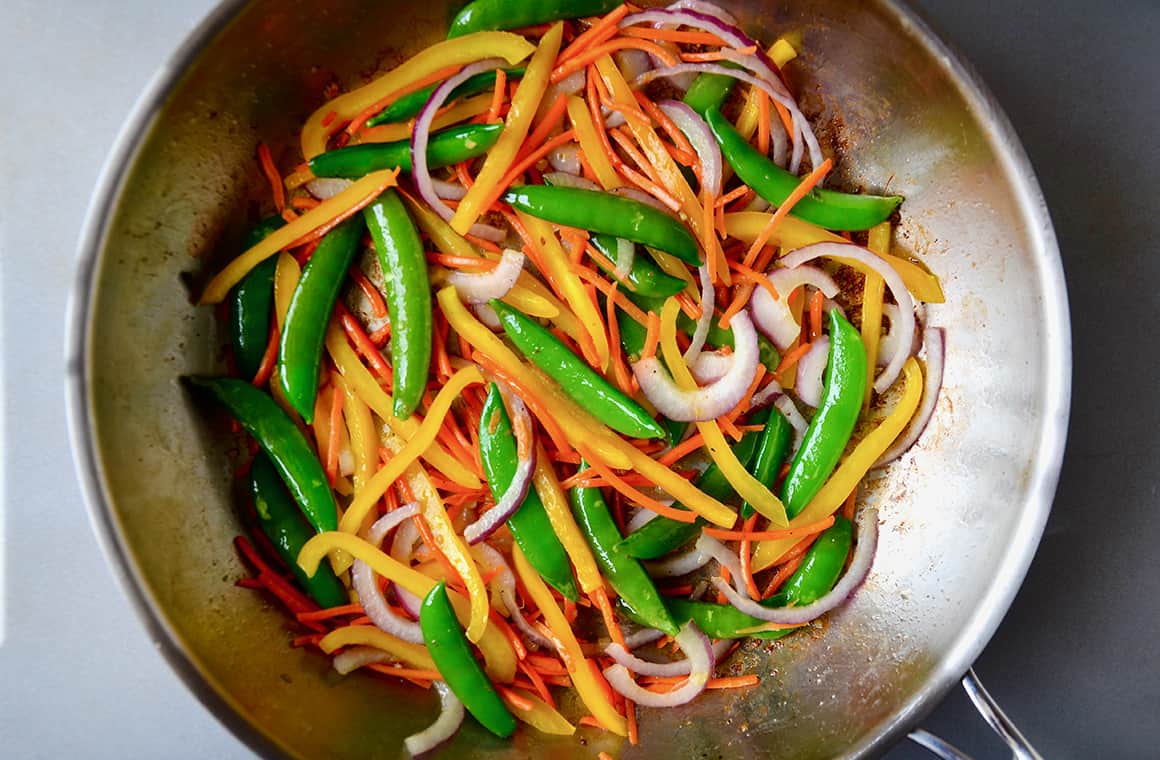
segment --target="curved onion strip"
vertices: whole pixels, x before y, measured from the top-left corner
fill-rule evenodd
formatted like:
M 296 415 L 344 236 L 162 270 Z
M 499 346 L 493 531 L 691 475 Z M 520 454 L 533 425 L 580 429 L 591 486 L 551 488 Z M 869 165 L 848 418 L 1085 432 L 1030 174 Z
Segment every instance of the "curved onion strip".
M 817 243 L 793 251 L 782 259 L 782 264 L 791 269 L 818 258 L 823 257 L 853 260 L 873 270 L 883 278 L 900 310 L 899 321 L 897 328 L 902 336 L 913 335 L 915 328 L 914 301 L 900 275 L 886 260 L 867 249 L 853 244 Z M 910 354 L 909 345 L 900 345 L 874 384 L 874 390 L 881 394 L 892 385 Z
M 367 615 L 375 626 L 387 633 L 411 643 L 422 644 L 423 638 L 417 623 L 404 619 L 391 610 L 380 588 L 376 577 L 370 566 L 360 560 L 354 560 L 351 570 L 352 584 Z M 367 538 L 372 545 L 378 547 L 390 531 L 404 521 L 420 513 L 418 503 L 411 502 L 379 518 L 371 527 Z
M 643 50 L 629 48 L 616 51 L 612 56 L 623 77 L 628 81 L 653 68 L 653 58 Z
M 698 545 L 687 550 L 673 554 L 661 560 L 645 562 L 644 565 L 650 577 L 659 578 L 679 577 L 694 572 L 708 563 L 712 556 L 701 551 Z
M 686 363 L 693 363 L 700 353 L 707 338 L 714 317 L 715 303 L 715 292 L 707 264 L 703 264 L 697 268 L 701 285 L 701 296 L 700 305 L 702 312 L 697 324 L 689 346 L 683 354 Z
M 765 621 L 783 625 L 802 625 L 840 606 L 859 588 L 869 574 L 875 554 L 878 541 L 877 509 L 863 510 L 858 520 L 857 544 L 846 573 L 830 592 L 813 603 L 799 607 L 786 607 L 774 608 L 766 607 L 738 592 L 719 578 L 712 579 L 713 585 L 726 596 L 730 604 L 742 612 Z
M 504 250 L 498 264 L 489 272 L 476 272 L 454 271 L 447 276 L 447 283 L 454 286 L 463 300 L 474 305 L 504 297 L 514 286 L 523 268 L 525 257 L 523 253 L 510 248 Z
M 327 200 L 337 195 L 347 189 L 353 184 L 352 180 L 340 178 L 317 178 L 306 183 L 305 188 L 313 197 L 319 200 Z
M 515 577 L 508 563 L 501 553 L 486 543 L 481 543 L 473 546 L 473 554 L 487 572 L 499 570 L 493 581 L 497 587 L 499 595 L 509 615 L 519 630 L 524 633 L 533 647 L 542 647 L 550 650 L 553 646 L 552 642 L 532 626 L 524 617 L 518 605 Z
M 665 636 L 664 632 L 658 629 L 644 628 L 625 636 L 625 645 L 631 650 L 654 642 Z
M 639 508 L 635 512 L 628 520 L 625 525 L 625 531 L 630 534 L 660 516 L 657 513 L 649 509 Z M 668 501 L 671 505 L 671 500 L 665 500 L 661 502 Z
M 435 722 L 422 731 L 408 737 L 404 741 L 407 750 L 414 756 L 428 752 L 449 739 L 456 733 L 462 724 L 465 716 L 464 706 L 444 681 L 435 681 L 434 685 L 439 694 L 441 702 L 441 712 Z
M 413 129 L 411 143 L 412 177 L 418 192 L 431 208 L 445 220 L 450 220 L 454 213 L 438 196 L 432 182 L 427 161 L 427 150 L 430 137 L 430 129 L 437 112 L 444 104 L 453 90 L 472 76 L 502 67 L 506 63 L 501 59 L 487 59 L 467 65 L 456 74 L 446 80 L 435 89 L 417 117 Z M 481 237 L 495 234 L 497 228 L 477 225 L 472 228 L 472 234 L 484 233 Z
M 926 350 L 926 375 L 923 395 L 920 407 L 905 434 L 892 445 L 879 459 L 874 466 L 881 467 L 894 461 L 911 448 L 919 439 L 933 416 L 942 386 L 945 364 L 945 330 L 941 328 L 928 328 L 924 333 L 924 343 Z
M 704 385 L 713 383 L 724 377 L 733 363 L 733 354 L 728 354 L 713 351 L 700 353 L 690 367 L 690 371 L 699 384 Z
M 809 285 L 822 291 L 826 297 L 832 298 L 838 294 L 839 287 L 832 277 L 819 268 L 798 266 L 793 268 L 779 266 L 771 269 L 767 274 L 768 280 L 780 296 L 776 301 L 766 288 L 756 288 L 751 299 L 751 310 L 755 324 L 782 352 L 799 337 L 801 330 L 789 307 L 789 297 L 798 287 Z
M 356 646 L 348 648 L 334 656 L 332 661 L 335 671 L 342 675 L 346 675 L 360 668 L 370 664 L 376 664 L 389 663 L 394 661 L 391 655 L 384 651 L 371 646 Z
M 816 409 L 820 403 L 823 390 L 823 376 L 828 361 L 829 343 L 829 337 L 822 335 L 815 341 L 805 355 L 798 361 L 796 377 L 796 389 L 798 397 L 805 404 Z
M 557 171 L 573 176 L 579 176 L 582 170 L 580 159 L 579 149 L 574 143 L 568 143 L 552 150 L 548 156 L 549 164 Z
M 463 185 L 436 179 L 432 179 L 432 185 L 436 193 L 441 199 L 450 200 L 461 200 L 466 194 L 467 190 Z
M 471 310 L 480 321 L 486 326 L 494 331 L 498 331 L 502 329 L 502 324 L 495 310 L 488 303 L 481 303 L 470 305 Z
M 504 494 L 489 511 L 464 529 L 463 535 L 469 544 L 477 544 L 487 538 L 510 518 L 523 502 L 528 492 L 535 464 L 535 445 L 533 439 L 533 425 L 525 403 L 519 397 L 512 394 L 504 394 L 511 417 L 513 430 L 516 438 L 519 461 L 512 480 Z
M 676 219 L 680 219 L 679 215 L 659 200 L 638 188 L 626 185 L 614 188 L 608 191 L 609 193 L 631 199 L 650 206 Z
M 689 702 L 704 690 L 715 666 L 715 657 L 710 640 L 690 621 L 679 632 L 675 640 L 688 659 L 690 671 L 688 679 L 679 687 L 669 692 L 661 694 L 640 687 L 633 679 L 630 671 L 624 665 L 616 664 L 604 670 L 604 674 L 609 683 L 617 692 L 639 704 L 648 707 L 673 707 Z
M 636 251 L 636 247 L 634 243 L 626 239 L 617 238 L 617 252 L 614 273 L 621 281 L 625 280 L 629 277 L 635 259 Z
M 553 186 L 567 187 L 574 188 L 597 191 L 601 191 L 600 186 L 584 177 L 575 175 L 562 171 L 556 171 L 543 174 L 543 178 L 546 184 Z
M 750 404 L 751 408 L 760 408 L 771 401 L 775 401 L 777 397 L 783 394 L 783 390 L 780 384 L 775 380 L 770 380 L 767 385 L 755 393 L 751 399 Z
M 792 452 L 796 453 L 808 428 L 808 423 L 791 398 L 786 395 L 781 395 L 774 401 L 774 406 L 787 420 L 795 432 L 794 441 L 791 448 Z
M 702 174 L 702 184 L 715 196 L 720 195 L 722 186 L 724 161 L 718 144 L 706 122 L 687 104 L 673 100 L 665 100 L 657 104 L 660 108 L 686 136 L 696 152 L 701 162 Z
M 405 565 L 409 566 L 416 542 L 421 538 L 417 527 L 413 521 L 402 522 L 396 533 L 391 546 L 390 556 Z M 420 600 L 396 584 L 393 584 L 395 595 L 400 605 L 417 621 L 419 616 Z
M 891 329 L 880 338 L 876 364 L 880 366 L 885 366 L 889 359 L 901 350 L 909 350 L 905 347 L 906 339 L 896 327 L 901 316 L 898 306 L 892 303 L 885 303 L 883 307 L 883 315 L 889 323 Z M 922 335 L 917 331 L 910 338 L 909 354 L 917 354 L 921 347 Z M 920 331 L 925 318 L 925 304 L 918 303 L 915 310 L 916 314 L 916 325 Z
M 666 7 L 671 10 L 692 10 L 715 18 L 726 24 L 733 26 L 737 26 L 737 22 L 734 16 L 727 11 L 711 3 L 700 0 L 679 0 Z
M 733 363 L 726 375 L 716 383 L 693 390 L 686 390 L 679 387 L 663 367 L 657 357 L 649 357 L 633 364 L 632 369 L 642 391 L 659 412 L 673 420 L 682 421 L 703 421 L 716 418 L 734 408 L 744 395 L 756 372 L 759 356 L 756 332 L 746 310 L 735 315 L 732 321 L 735 342 Z
M 586 86 L 586 69 L 582 68 L 573 73 L 561 80 L 554 86 L 555 90 L 551 97 L 545 97 L 542 102 L 549 104 L 555 102 L 557 96 L 561 93 L 568 95 L 573 95 L 578 93 Z
M 720 541 L 702 532 L 696 544 L 697 550 L 707 557 L 714 559 L 729 571 L 731 577 L 741 593 L 747 593 L 744 577 L 739 557 L 735 552 L 731 551 Z
M 654 662 L 637 657 L 619 644 L 614 642 L 605 647 L 604 653 L 609 656 L 617 663 L 638 675 L 665 677 L 688 675 L 691 669 L 691 663 L 689 659 L 685 659 L 666 662 Z M 733 641 L 729 639 L 722 639 L 712 644 L 712 648 L 715 661 L 719 660 L 732 645 Z

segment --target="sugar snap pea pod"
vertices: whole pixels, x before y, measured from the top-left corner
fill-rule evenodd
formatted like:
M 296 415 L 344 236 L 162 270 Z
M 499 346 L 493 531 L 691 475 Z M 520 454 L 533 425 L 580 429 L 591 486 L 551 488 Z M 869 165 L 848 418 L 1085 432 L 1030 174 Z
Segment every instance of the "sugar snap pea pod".
M 670 635 L 676 635 L 678 628 L 673 622 L 661 596 L 640 562 L 619 550 L 617 546 L 622 537 L 599 489 L 580 487 L 571 489 L 570 498 L 574 515 L 590 545 L 602 573 L 623 602 L 647 625 L 661 630 Z
M 771 410 L 751 465 L 748 468 L 752 475 L 768 487 L 772 487 L 776 480 L 777 475 L 789 452 L 793 439 L 793 428 L 782 414 L 776 410 Z M 749 503 L 745 502 L 742 507 L 741 516 L 746 519 L 755 512 Z
M 237 378 L 188 377 L 189 384 L 210 394 L 257 442 L 270 458 L 306 518 L 317 532 L 337 531 L 337 507 L 323 467 L 298 427 L 268 394 Z
M 817 493 L 833 471 L 850 438 L 861 412 L 862 400 L 867 387 L 867 357 L 859 332 L 835 309 L 829 312 L 830 345 L 822 399 L 803 437 L 801 445 L 791 463 L 782 487 L 782 497 L 789 519 L 797 516 Z
M 419 622 L 424 641 L 437 668 L 450 688 L 476 720 L 493 733 L 503 738 L 509 737 L 516 730 L 516 721 L 477 661 L 448 597 L 445 582 L 441 581 L 434 586 L 422 601 Z
M 737 80 L 722 74 L 702 73 L 692 82 L 682 101 L 703 117 L 709 109 L 720 109 L 735 85 Z
M 683 281 L 664 272 L 647 256 L 637 251 L 627 276 L 622 279 L 611 270 L 607 269 L 603 261 L 597 260 L 598 265 L 607 273 L 615 277 L 626 285 L 632 292 L 645 296 L 663 299 L 675 295 L 683 290 L 686 285 Z M 591 238 L 592 245 L 611 262 L 616 262 L 618 244 L 617 239 L 609 235 L 597 234 Z
M 284 325 L 279 354 L 279 378 L 285 397 L 308 424 L 313 421 L 315 404 L 319 382 L 319 371 L 326 330 L 339 294 L 355 256 L 365 227 L 362 218 L 356 215 L 327 233 L 305 266 L 292 296 Z
M 357 179 L 377 170 L 398 168 L 407 173 L 412 171 L 411 145 L 409 139 L 385 143 L 364 143 L 346 146 L 320 154 L 309 161 L 308 165 L 314 176 Z M 429 169 L 440 168 L 483 155 L 495 144 L 503 130 L 503 124 L 470 124 L 452 127 L 432 134 L 427 150 Z
M 701 262 L 697 241 L 686 227 L 668 214 L 642 202 L 600 191 L 560 186 L 529 185 L 513 188 L 504 194 L 502 200 L 516 208 L 538 218 L 557 224 L 611 235 L 666 252 L 693 266 L 699 266 Z
M 245 379 L 251 379 L 258 373 L 269 339 L 274 282 L 274 274 L 278 257 L 270 257 L 251 270 L 230 292 L 229 324 L 232 350 L 239 374 Z M 248 233 L 244 248 L 251 248 L 286 223 L 281 216 L 271 216 L 258 224 Z
M 265 453 L 259 452 L 252 462 L 250 474 L 250 486 L 259 525 L 297 581 L 323 609 L 346 604 L 349 600 L 346 590 L 329 565 L 324 563 L 313 577 L 306 575 L 296 562 L 302 546 L 315 534 L 305 521 L 300 510 L 291 498 L 276 468 Z
M 476 32 L 515 29 L 556 21 L 604 14 L 620 5 L 622 0 L 473 0 L 460 11 L 451 22 L 447 37 L 452 38 Z
M 417 230 L 396 191 L 389 188 L 366 208 L 364 212 L 384 276 L 391 329 L 391 361 L 393 372 L 392 392 L 394 399 L 393 413 L 400 419 L 407 419 L 418 406 L 426 386 L 431 358 L 433 334 L 433 319 L 430 286 L 425 252 Z
M 624 435 L 641 438 L 664 438 L 665 430 L 640 405 L 611 384 L 596 372 L 547 329 L 521 312 L 497 300 L 489 302 L 495 311 L 506 334 L 519 350 L 558 384 L 564 392 L 588 410 L 593 416 Z
M 699 519 L 693 523 L 684 523 L 661 516 L 653 519 L 633 532 L 618 544 L 618 548 L 630 556 L 642 559 L 657 559 L 680 547 L 697 536 L 706 523 Z M 733 496 L 734 492 L 731 486 L 716 464 L 712 462 L 695 482 L 701 491 L 718 500 L 724 500 Z M 762 434 L 754 431 L 745 434 L 739 442 L 732 447 L 734 454 L 743 466 L 748 467 L 758 447 Z M 759 410 L 749 419 L 749 424 L 761 424 L 766 421 L 767 410 Z M 674 508 L 681 509 L 683 505 L 673 504 Z
M 739 178 L 769 203 L 779 206 L 801 183 L 801 178 L 779 167 L 750 144 L 716 108 L 709 108 L 704 115 L 721 148 L 724 157 Z M 903 199 L 899 196 L 879 196 L 845 193 L 823 189 L 815 189 L 794 205 L 791 214 L 827 229 L 848 231 L 865 230 L 886 220 L 901 203 Z
M 367 121 L 367 126 L 374 126 L 405 121 L 418 115 L 438 86 L 436 84 L 406 95 L 398 99 Z M 482 73 L 469 78 L 461 85 L 453 89 L 447 98 L 448 102 L 458 99 L 480 94 L 494 89 L 497 74 L 495 70 Z M 519 79 L 524 73 L 524 68 L 505 69 L 508 81 Z
M 579 597 L 568 557 L 562 544 L 554 532 L 544 507 L 534 488 L 529 488 L 523 503 L 507 521 L 507 525 L 532 567 L 551 585 L 567 598 L 575 602 Z M 515 476 L 517 465 L 517 446 L 510 419 L 497 386 L 493 382 L 486 398 L 479 426 L 481 459 L 492 495 L 497 500 L 504 495 Z

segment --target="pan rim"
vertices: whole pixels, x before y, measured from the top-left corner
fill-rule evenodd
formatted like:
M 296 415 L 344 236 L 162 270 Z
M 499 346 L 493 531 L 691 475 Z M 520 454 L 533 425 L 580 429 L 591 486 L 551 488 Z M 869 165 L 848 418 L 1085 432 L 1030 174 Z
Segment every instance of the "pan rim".
M 1068 301 L 1061 256 L 1048 209 L 1030 160 L 1007 115 L 975 69 L 939 34 L 921 12 L 901 0 L 882 0 L 877 4 L 909 36 L 929 51 L 956 83 L 971 110 L 979 116 L 1013 185 L 1022 217 L 1028 220 L 1038 283 L 1043 296 L 1044 348 L 1042 419 L 1025 502 L 1003 560 L 973 613 L 937 666 L 890 721 L 867 733 L 846 753 L 853 758 L 881 753 L 915 726 L 957 682 L 988 643 L 1012 604 L 1038 547 L 1052 504 L 1062 465 L 1070 407 L 1072 357 Z M 126 538 L 114 512 L 94 434 L 94 422 L 88 384 L 91 355 L 91 318 L 97 273 L 107 241 L 112 213 L 119 204 L 127 179 L 162 107 L 197 57 L 244 9 L 248 0 L 221 0 L 181 43 L 151 79 L 124 122 L 103 167 L 81 229 L 76 270 L 66 315 L 66 409 L 74 465 L 93 531 L 110 566 L 157 649 L 195 697 L 248 748 L 261 756 L 288 756 L 292 753 L 246 719 L 243 710 L 213 684 L 155 604 L 128 548 Z

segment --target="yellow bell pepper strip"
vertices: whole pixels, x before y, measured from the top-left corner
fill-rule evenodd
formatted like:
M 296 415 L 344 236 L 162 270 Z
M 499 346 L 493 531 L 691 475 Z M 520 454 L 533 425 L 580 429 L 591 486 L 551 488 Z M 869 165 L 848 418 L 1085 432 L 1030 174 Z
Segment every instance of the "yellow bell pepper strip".
M 692 230 L 698 240 L 704 239 L 705 234 L 701 204 L 677 164 L 648 120 L 642 120 L 636 112 L 628 111 L 623 114 L 630 130 L 648 160 L 656 170 L 666 190 L 680 202 L 682 219 Z M 637 102 L 631 88 L 611 57 L 606 55 L 596 61 L 597 68 L 615 102 L 633 105 Z M 717 264 L 718 277 L 725 286 L 732 284 L 730 271 L 722 253 Z
M 582 701 L 594 717 L 608 730 L 621 736 L 627 736 L 627 723 L 607 697 L 603 686 L 596 680 L 595 671 L 585 656 L 564 614 L 556 604 L 546 584 L 532 568 L 516 545 L 512 551 L 515 568 L 531 598 L 542 614 L 546 625 L 556 641 L 560 656 Z
M 274 293 L 275 297 L 275 314 L 278 328 L 281 332 L 286 319 L 291 301 L 301 275 L 301 267 L 292 255 L 284 251 L 279 253 L 276 264 Z
M 484 378 L 476 366 L 468 366 L 457 371 L 440 390 L 425 413 L 424 418 L 413 435 L 385 466 L 378 470 L 347 508 L 339 523 L 339 530 L 351 533 L 357 533 L 368 515 L 389 488 L 434 441 L 453 402 L 468 385 L 484 383 Z
M 543 505 L 553 529 L 563 545 L 574 567 L 581 590 L 587 595 L 603 587 L 603 581 L 590 548 L 572 514 L 570 505 L 541 444 L 537 444 L 536 465 L 533 474 L 533 485 Z
M 570 95 L 567 102 L 567 112 L 584 156 L 604 190 L 610 190 L 624 185 L 611 162 L 603 150 L 591 115 L 583 100 L 575 95 Z
M 610 357 L 610 352 L 601 314 L 589 296 L 582 281 L 573 268 L 552 224 L 517 209 L 517 216 L 539 247 L 539 256 L 548 271 L 544 273 L 554 283 L 589 339 L 601 370 L 607 370 Z
M 735 511 L 701 491 L 686 480 L 618 436 L 559 391 L 536 371 L 526 365 L 493 333 L 472 316 L 459 300 L 453 288 L 445 288 L 436 296 L 446 318 L 456 332 L 531 392 L 550 403 L 551 409 L 568 441 L 588 459 L 597 461 L 614 470 L 633 470 L 649 479 L 669 495 L 709 521 L 723 527 L 732 527 L 736 519 Z
M 403 421 L 393 415 L 393 400 L 364 365 L 347 341 L 342 329 L 332 322 L 327 334 L 326 345 L 333 362 L 353 390 L 387 425 L 394 433 L 408 440 L 414 437 L 421 423 L 413 416 Z M 436 443 L 426 448 L 420 456 L 451 480 L 469 489 L 478 489 L 482 484 L 474 474 Z
M 298 556 L 298 565 L 309 575 L 313 575 L 324 557 L 342 552 L 366 563 L 379 575 L 393 582 L 414 595 L 423 598 L 437 584 L 436 580 L 395 560 L 362 538 L 338 531 L 317 534 L 304 545 Z M 496 680 L 506 683 L 513 681 L 517 667 L 517 658 L 508 640 L 495 625 L 489 622 L 477 644 L 484 656 L 487 672 Z M 457 592 L 449 590 L 449 595 L 461 624 L 470 618 L 470 608 L 467 600 Z
M 343 412 L 349 438 L 354 466 L 353 478 L 356 499 L 373 475 L 378 461 L 377 450 L 379 441 L 371 410 L 359 396 L 341 374 L 335 374 L 335 381 L 340 392 L 344 393 Z
M 524 141 L 548 85 L 552 69 L 561 44 L 564 28 L 562 23 L 556 23 L 542 38 L 526 68 L 524 76 L 512 100 L 503 132 L 496 144 L 488 153 L 474 184 L 461 201 L 451 221 L 451 226 L 460 234 L 466 234 L 482 213 L 487 210 L 484 206 L 488 199 L 495 197 L 498 184 L 511 167 Z M 494 57 L 496 52 L 492 51 L 483 57 Z
M 325 151 L 329 137 L 342 128 L 343 124 L 378 102 L 424 78 L 450 66 L 464 65 L 488 58 L 503 58 L 509 65 L 515 65 L 532 53 L 534 47 L 521 36 L 504 32 L 484 32 L 434 44 L 368 84 L 325 103 L 309 117 L 302 131 L 301 140 L 303 156 L 308 160 Z
M 736 130 L 747 139 L 751 139 L 757 129 L 760 115 L 758 103 L 758 98 L 765 95 L 758 88 L 750 86 L 746 99 L 736 123 Z M 784 39 L 779 39 L 768 49 L 768 54 L 775 64 L 780 68 L 798 55 L 792 44 Z
M 868 471 L 906 427 L 917 409 L 922 395 L 923 383 L 922 372 L 916 360 L 912 356 L 903 367 L 905 384 L 901 398 L 887 417 L 872 431 L 859 442 L 813 499 L 790 523 L 791 528 L 821 520 L 837 511 Z M 788 538 L 757 543 L 752 556 L 752 571 L 757 572 L 771 566 L 800 539 Z
M 472 258 L 485 258 L 472 243 L 460 235 L 446 222 L 426 206 L 407 193 L 400 193 L 412 217 L 421 230 L 431 241 L 437 250 L 451 255 Z M 540 285 L 527 270 L 521 272 L 514 287 L 501 300 L 531 316 L 538 318 L 553 319 L 559 316 L 560 309 L 553 297 L 547 296 L 534 286 Z M 444 271 L 438 268 L 431 276 L 434 283 L 437 279 L 436 273 Z
M 575 734 L 575 726 L 569 722 L 556 710 L 537 696 L 526 690 L 517 688 L 512 688 L 500 693 L 502 697 L 514 716 L 542 733 L 553 735 L 569 736 Z M 509 692 L 513 693 L 519 698 L 532 705 L 531 709 L 523 709 L 523 705 L 518 705 L 508 697 Z
M 358 625 L 339 628 L 329 633 L 320 640 L 319 646 L 325 653 L 330 654 L 345 646 L 368 646 L 379 650 L 412 667 L 427 670 L 436 670 L 435 663 L 424 646 L 404 641 L 381 630 L 372 625 Z
M 736 457 L 715 420 L 695 423 L 704 440 L 707 451 L 733 489 L 758 512 L 769 519 L 776 527 L 785 527 L 788 523 L 784 505 L 770 489 L 754 477 Z M 660 344 L 665 361 L 678 387 L 685 389 L 696 389 L 696 383 L 681 353 L 676 341 L 676 319 L 681 307 L 675 298 L 666 301 L 661 313 Z
M 430 130 L 435 132 L 475 117 L 486 112 L 490 107 L 493 95 L 489 93 L 459 101 L 440 113 L 433 119 Z M 386 143 L 410 139 L 413 133 L 414 119 L 406 122 L 369 127 L 359 131 L 350 144 Z
M 867 357 L 868 374 L 867 379 L 867 388 L 864 396 L 863 409 L 868 409 L 872 398 L 874 378 L 881 334 L 885 283 L 881 275 L 874 273 L 865 273 L 862 306 L 861 334 Z M 870 229 L 868 246 L 872 251 L 884 257 L 889 255 L 891 230 L 891 226 L 888 220 Z
M 355 182 L 338 194 L 322 202 L 293 221 L 280 228 L 233 260 L 212 279 L 201 296 L 200 305 L 210 305 L 220 303 L 234 286 L 257 264 L 291 245 L 304 236 L 332 222 L 356 212 L 373 201 L 385 190 L 395 185 L 398 172 L 397 168 L 371 173 Z
M 822 242 L 847 243 L 845 239 L 808 222 L 788 215 L 783 220 L 770 242 L 781 246 L 783 255 L 788 252 L 811 244 Z M 945 303 L 945 297 L 938 277 L 926 271 L 911 261 L 888 253 L 883 256 L 895 269 L 906 284 L 908 290 L 916 299 L 928 303 Z M 725 225 L 728 235 L 751 244 L 768 224 L 771 214 L 760 212 L 738 212 L 725 215 Z M 835 258 L 835 260 L 857 269 L 864 274 L 869 271 L 853 260 Z

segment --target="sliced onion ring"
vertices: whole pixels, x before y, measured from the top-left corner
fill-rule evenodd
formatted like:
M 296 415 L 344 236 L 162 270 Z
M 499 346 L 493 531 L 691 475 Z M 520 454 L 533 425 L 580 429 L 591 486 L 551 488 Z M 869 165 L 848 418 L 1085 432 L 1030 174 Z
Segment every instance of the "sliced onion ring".
M 693 390 L 680 389 L 655 356 L 633 363 L 632 369 L 643 393 L 661 413 L 673 420 L 682 421 L 703 421 L 716 418 L 734 408 L 745 394 L 756 372 L 759 360 L 757 336 L 747 312 L 743 311 L 732 318 L 735 345 L 733 364 L 726 375 L 716 383 Z
M 728 570 L 739 592 L 747 593 L 739 556 L 727 548 L 723 543 L 703 532 L 696 542 L 697 549 L 706 556 L 716 560 L 720 564 Z
M 454 736 L 462 724 L 465 716 L 464 706 L 444 681 L 435 681 L 434 685 L 439 694 L 441 702 L 441 712 L 435 722 L 422 731 L 407 737 L 404 741 L 406 747 L 413 757 L 430 751 Z
M 523 502 L 530 486 L 535 465 L 535 446 L 533 438 L 533 424 L 525 404 L 519 397 L 505 392 L 504 398 L 509 410 L 520 456 L 513 479 L 504 494 L 497 501 L 495 506 L 474 522 L 466 527 L 463 534 L 469 544 L 477 544 L 487 538 L 510 518 Z
M 623 238 L 618 238 L 614 272 L 617 278 L 623 281 L 629 277 L 635 260 L 636 251 L 636 247 L 633 242 Z
M 546 184 L 553 186 L 567 187 L 574 188 L 597 191 L 601 190 L 600 186 L 586 178 L 568 173 L 563 171 L 544 173 L 543 178 Z
M 661 694 L 640 687 L 633 679 L 630 671 L 624 665 L 618 664 L 613 665 L 603 671 L 608 682 L 618 693 L 645 707 L 672 707 L 684 704 L 692 700 L 704 690 L 715 666 L 714 652 L 710 640 L 690 621 L 679 632 L 675 640 L 688 659 L 690 668 L 688 679 L 679 687 L 669 692 Z
M 553 646 L 552 642 L 544 636 L 533 626 L 524 617 L 518 605 L 515 576 L 503 555 L 498 551 L 486 543 L 479 543 L 472 547 L 472 553 L 487 572 L 497 571 L 493 581 L 496 585 L 500 597 L 516 627 L 525 634 L 533 648 L 541 647 L 551 650 Z
M 579 151 L 578 147 L 571 142 L 554 149 L 548 156 L 549 164 L 557 171 L 573 176 L 578 176 L 582 170 Z
M 366 614 L 378 628 L 389 634 L 411 643 L 422 644 L 423 638 L 417 623 L 403 618 L 392 611 L 379 587 L 377 579 L 372 568 L 361 560 L 355 560 L 352 565 L 351 572 L 352 583 Z M 367 538 L 372 545 L 378 547 L 390 531 L 404 521 L 420 513 L 420 508 L 416 502 L 410 502 L 380 517 L 370 528 Z
M 687 138 L 697 154 L 701 164 L 702 172 L 701 177 L 703 186 L 714 196 L 720 195 L 722 186 L 724 162 L 720 148 L 707 123 L 687 104 L 673 100 L 665 100 L 657 104 L 660 108 L 676 125 Z
M 394 658 L 386 652 L 377 648 L 368 646 L 353 646 L 345 649 L 333 657 L 332 663 L 335 671 L 342 675 L 346 675 L 362 667 L 372 664 L 381 664 L 393 662 Z
M 734 360 L 734 355 L 713 351 L 703 351 L 697 357 L 695 361 L 691 363 L 690 370 L 699 384 L 704 385 L 710 384 L 719 380 L 726 375 Z
M 767 384 L 753 395 L 750 402 L 752 408 L 760 408 L 773 401 L 783 394 L 783 390 L 780 384 L 775 380 L 770 380 Z
M 878 273 L 884 280 L 900 310 L 898 329 L 901 335 L 913 335 L 915 328 L 914 301 L 900 275 L 886 260 L 867 249 L 853 244 L 817 243 L 793 251 L 780 261 L 783 265 L 792 269 L 820 257 L 853 260 Z M 909 346 L 903 341 L 882 372 L 874 382 L 875 392 L 882 393 L 894 383 L 910 353 Z
M 869 574 L 875 554 L 878 541 L 877 509 L 870 508 L 863 511 L 858 518 L 857 544 L 847 571 L 830 592 L 813 603 L 799 607 L 784 607 L 776 608 L 766 607 L 738 592 L 720 578 L 712 578 L 713 585 L 726 596 L 731 605 L 744 613 L 765 621 L 783 625 L 803 625 L 843 604 L 861 585 Z
M 766 276 L 780 297 L 776 301 L 766 288 L 756 288 L 751 299 L 751 309 L 755 324 L 782 352 L 799 337 L 801 329 L 789 308 L 789 297 L 798 287 L 809 285 L 818 289 L 828 298 L 838 295 L 839 287 L 832 277 L 818 268 L 798 266 L 791 268 L 779 266 L 770 269 Z
M 693 572 L 705 566 L 712 557 L 701 551 L 697 545 L 683 551 L 669 555 L 663 559 L 645 562 L 644 565 L 649 575 L 654 578 L 667 578 L 683 576 Z
M 926 328 L 923 340 L 926 352 L 926 375 L 922 400 L 918 411 L 907 430 L 880 458 L 873 466 L 881 467 L 894 461 L 911 448 L 919 439 L 933 416 L 942 386 L 945 364 L 945 331 L 942 327 Z
M 787 395 L 781 395 L 774 401 L 774 406 L 786 419 L 794 430 L 795 434 L 791 450 L 794 454 L 799 449 L 804 436 L 808 428 L 808 423 L 792 399 Z
M 683 354 L 686 363 L 691 363 L 695 361 L 704 346 L 714 317 L 715 303 L 715 291 L 707 264 L 703 264 L 697 268 L 701 285 L 700 304 L 702 312 L 698 320 L 689 346 Z
M 796 389 L 798 397 L 802 402 L 811 407 L 816 408 L 820 405 L 823 389 L 823 376 L 827 365 L 829 348 L 829 338 L 824 335 L 815 340 L 805 355 L 799 360 L 796 376 Z
M 635 656 L 623 646 L 614 642 L 605 647 L 604 652 L 619 664 L 638 675 L 669 677 L 684 675 L 689 675 L 691 668 L 691 662 L 688 658 L 667 662 L 654 662 Z M 733 641 L 729 639 L 722 639 L 712 644 L 713 653 L 715 661 L 719 660 L 732 645 Z
M 352 180 L 340 178 L 317 178 L 306 183 L 305 187 L 312 196 L 319 200 L 326 200 L 335 196 L 348 188 L 353 184 Z
M 523 268 L 525 257 L 522 252 L 510 248 L 504 250 L 499 261 L 492 270 L 484 272 L 453 271 L 447 277 L 447 283 L 454 286 L 462 299 L 471 304 L 481 304 L 505 296 L 514 286 Z

